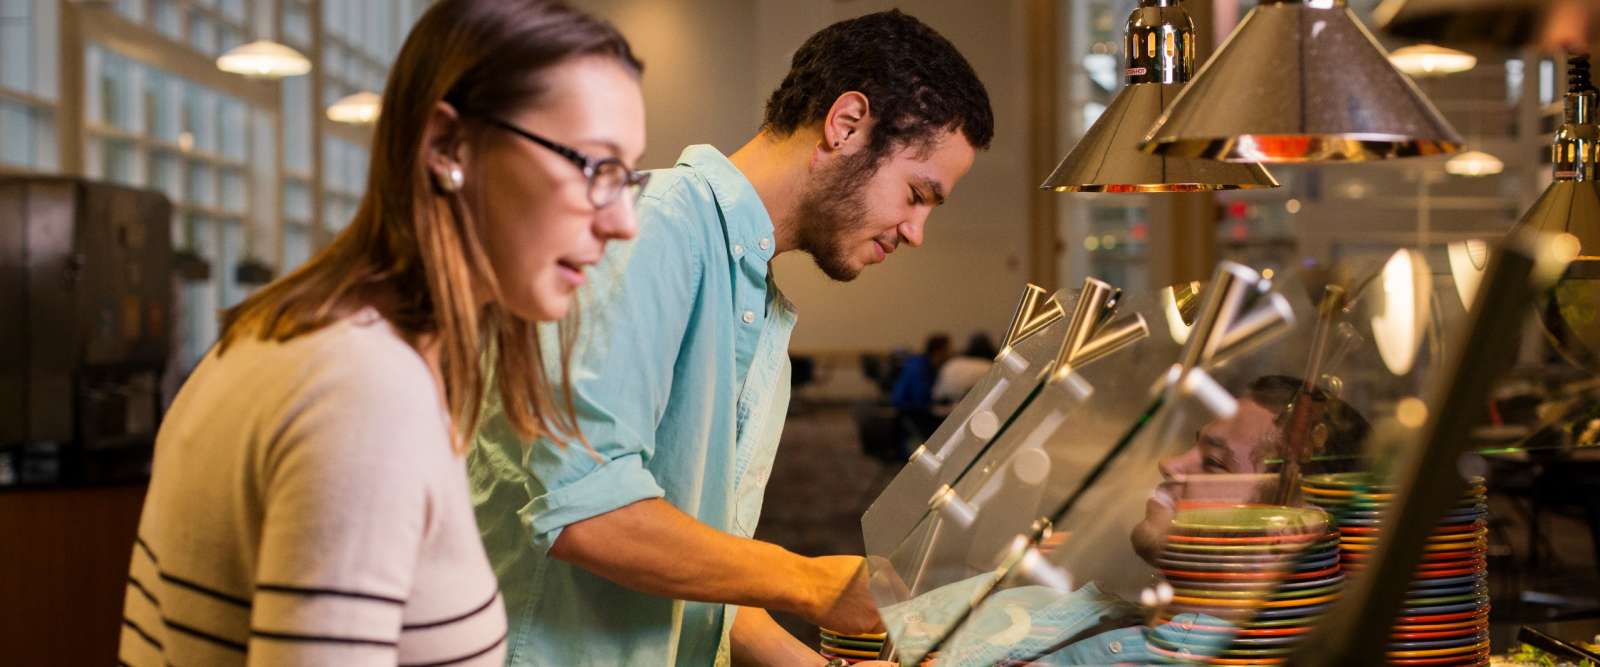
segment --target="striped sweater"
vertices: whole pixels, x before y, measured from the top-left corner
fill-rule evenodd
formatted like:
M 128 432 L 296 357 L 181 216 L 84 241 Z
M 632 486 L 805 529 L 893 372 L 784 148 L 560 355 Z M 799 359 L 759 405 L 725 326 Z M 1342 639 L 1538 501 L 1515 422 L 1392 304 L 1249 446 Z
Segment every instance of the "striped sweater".
M 120 649 L 121 663 L 135 667 L 170 665 L 500 665 L 507 626 L 495 579 L 480 543 L 468 495 L 464 462 L 450 451 L 447 418 L 427 364 L 378 316 L 368 311 L 284 344 L 237 340 L 224 355 L 208 354 L 181 390 L 159 431 L 151 482 L 130 567 Z

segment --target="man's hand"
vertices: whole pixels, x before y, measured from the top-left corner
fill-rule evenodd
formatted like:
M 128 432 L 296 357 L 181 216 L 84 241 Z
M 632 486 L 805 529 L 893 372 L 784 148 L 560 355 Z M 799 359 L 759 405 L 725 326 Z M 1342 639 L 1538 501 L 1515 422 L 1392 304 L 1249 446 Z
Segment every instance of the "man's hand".
M 867 577 L 863 559 L 855 556 L 827 556 L 809 559 L 815 573 L 810 578 L 814 587 L 812 602 L 803 613 L 806 619 L 824 628 L 847 634 L 882 632 L 883 626 L 867 584 Z

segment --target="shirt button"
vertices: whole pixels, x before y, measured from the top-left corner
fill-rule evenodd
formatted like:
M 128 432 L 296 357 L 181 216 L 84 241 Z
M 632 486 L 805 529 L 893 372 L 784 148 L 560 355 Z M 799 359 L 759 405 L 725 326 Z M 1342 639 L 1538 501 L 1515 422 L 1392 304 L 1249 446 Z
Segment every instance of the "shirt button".
M 1122 649 L 1122 645 L 1120 641 L 1113 640 L 1108 645 L 1108 649 L 1111 653 L 1115 654 L 1120 653 Z
M 764 238 L 758 242 L 759 248 L 763 250 L 768 250 L 771 244 L 770 239 Z
M 742 316 L 743 323 L 749 324 L 753 323 L 755 319 L 755 314 L 751 311 L 745 311 Z
M 736 256 L 744 254 L 744 246 L 737 244 L 733 247 L 733 251 Z

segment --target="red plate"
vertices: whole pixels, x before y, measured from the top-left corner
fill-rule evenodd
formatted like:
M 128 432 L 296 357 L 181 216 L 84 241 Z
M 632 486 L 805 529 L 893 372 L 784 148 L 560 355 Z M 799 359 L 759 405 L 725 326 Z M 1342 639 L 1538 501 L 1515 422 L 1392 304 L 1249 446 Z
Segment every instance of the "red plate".
M 1479 622 L 1459 629 L 1424 632 L 1398 632 L 1391 634 L 1391 640 L 1402 641 L 1412 641 L 1438 639 L 1474 634 L 1483 632 L 1487 626 Z
M 1426 562 L 1420 564 L 1413 572 L 1413 577 L 1423 579 L 1441 578 L 1436 572 L 1447 570 L 1472 569 L 1483 569 L 1487 567 L 1486 560 L 1481 557 L 1471 557 L 1449 560 Z M 1367 565 L 1366 561 L 1359 559 L 1340 559 L 1348 571 L 1360 571 Z
M 1392 629 L 1396 632 L 1428 632 L 1448 630 L 1473 629 L 1485 625 L 1489 615 L 1485 612 L 1480 612 L 1480 616 L 1464 621 L 1433 624 L 1398 624 Z
M 1478 559 L 1486 555 L 1486 548 L 1475 548 L 1464 550 L 1429 552 L 1423 554 L 1423 564 L 1418 567 L 1426 567 L 1429 562 Z M 1341 550 L 1341 557 L 1350 561 L 1364 561 L 1372 558 L 1372 554 L 1365 552 L 1356 552 Z

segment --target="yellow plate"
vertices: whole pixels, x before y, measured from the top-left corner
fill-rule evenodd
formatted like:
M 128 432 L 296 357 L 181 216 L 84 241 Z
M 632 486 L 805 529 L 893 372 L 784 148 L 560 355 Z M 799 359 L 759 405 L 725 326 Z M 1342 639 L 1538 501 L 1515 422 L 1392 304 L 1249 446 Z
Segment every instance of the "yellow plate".
M 851 649 L 841 648 L 830 646 L 824 646 L 823 650 L 838 656 L 849 657 L 872 658 L 878 657 L 879 653 L 875 652 Z
M 1486 546 L 1486 540 L 1481 538 L 1454 542 L 1425 544 L 1425 551 L 1433 552 L 1446 551 L 1466 551 L 1480 549 Z M 1373 551 L 1378 547 L 1376 543 L 1369 544 L 1357 543 L 1341 543 L 1341 549 L 1353 552 L 1364 552 Z
M 1470 541 L 1485 538 L 1487 534 L 1487 529 L 1480 529 L 1473 532 L 1429 536 L 1428 543 L 1439 543 L 1463 541 Z M 1376 536 L 1364 536 L 1342 535 L 1340 539 L 1342 544 L 1376 544 L 1380 539 Z
M 819 628 L 821 632 L 836 637 L 843 639 L 851 639 L 871 641 L 881 641 L 887 638 L 887 633 L 874 633 L 852 634 L 844 633 L 825 628 Z

